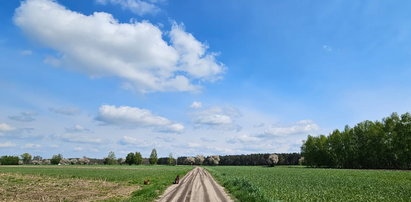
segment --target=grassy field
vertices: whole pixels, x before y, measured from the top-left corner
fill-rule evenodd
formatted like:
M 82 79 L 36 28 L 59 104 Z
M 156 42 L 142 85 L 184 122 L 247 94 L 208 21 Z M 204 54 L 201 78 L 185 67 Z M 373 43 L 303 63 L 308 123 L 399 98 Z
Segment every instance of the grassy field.
M 206 167 L 225 188 L 233 195 L 241 201 L 411 201 L 411 171 L 368 170 L 323 169 L 317 169 L 301 167 L 285 167 L 281 166 L 275 167 L 218 166 L 214 167 Z
M 63 182 L 67 181 L 67 183 L 63 183 L 67 186 L 78 184 L 84 184 L 86 189 L 87 184 L 97 184 L 114 182 L 121 185 L 130 186 L 134 186 L 134 190 L 127 201 L 151 201 L 164 191 L 173 181 L 176 175 L 183 176 L 194 167 L 188 166 L 12 166 L 0 166 L 0 190 L 6 190 L 32 183 L 36 186 L 42 186 L 41 183 L 49 183 L 53 186 L 59 186 Z M 108 184 L 100 189 L 107 189 L 116 185 Z M 148 185 L 144 185 L 143 181 L 148 179 L 152 182 Z M 42 179 L 37 176 L 41 176 L 49 180 Z M 119 199 L 116 195 L 111 199 Z M 80 182 L 78 180 L 85 180 Z

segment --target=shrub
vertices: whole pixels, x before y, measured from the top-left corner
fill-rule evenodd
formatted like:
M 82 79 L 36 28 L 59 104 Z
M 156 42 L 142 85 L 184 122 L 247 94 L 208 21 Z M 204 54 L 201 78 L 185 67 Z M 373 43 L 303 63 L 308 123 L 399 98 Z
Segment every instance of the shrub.
M 56 154 L 58 155 L 52 155 L 54 156 L 50 159 L 50 163 L 54 165 L 56 165 L 60 163 L 60 160 L 64 157 L 60 154 Z
M 270 166 L 273 166 L 278 163 L 279 160 L 278 155 L 274 154 L 273 154 L 269 155 L 269 156 L 267 160 L 267 164 Z
M 206 160 L 208 165 L 218 165 L 220 160 L 220 159 L 218 155 L 213 155 L 215 156 L 208 156 Z

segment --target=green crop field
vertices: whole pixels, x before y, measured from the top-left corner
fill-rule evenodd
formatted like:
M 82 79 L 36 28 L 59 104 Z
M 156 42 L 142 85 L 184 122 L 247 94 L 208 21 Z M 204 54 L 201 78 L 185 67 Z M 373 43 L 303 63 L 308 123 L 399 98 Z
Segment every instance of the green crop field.
M 12 186 L 16 186 L 16 182 L 23 184 L 25 183 L 26 178 L 20 176 L 43 176 L 49 179 L 88 179 L 112 182 L 116 182 L 136 187 L 136 190 L 130 195 L 129 201 L 151 201 L 157 197 L 170 185 L 171 185 L 176 175 L 183 176 L 194 167 L 190 166 L 162 166 L 156 165 L 158 166 L 0 166 L 0 174 L 12 174 L 12 176 L 6 176 L 7 178 L 3 180 Z M 150 180 L 150 184 L 146 185 L 142 184 L 144 180 Z M 4 185 L 0 185 L 0 189 L 5 190 L 12 187 L 1 187 Z M 14 174 L 20 174 L 17 176 Z M 13 184 L 9 182 L 15 182 Z
M 411 201 L 411 171 L 372 170 L 323 169 L 316 169 L 301 167 L 288 167 L 282 166 L 274 167 L 230 166 L 218 166 L 214 167 L 206 167 L 221 184 L 233 195 L 241 201 Z

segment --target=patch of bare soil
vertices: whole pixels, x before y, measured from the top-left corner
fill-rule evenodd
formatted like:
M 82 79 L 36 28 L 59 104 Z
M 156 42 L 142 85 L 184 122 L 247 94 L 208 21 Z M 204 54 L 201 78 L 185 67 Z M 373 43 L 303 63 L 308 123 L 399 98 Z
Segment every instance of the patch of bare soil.
M 129 198 L 132 192 L 138 189 L 136 185 L 133 186 L 100 180 L 91 180 L 71 178 L 55 178 L 46 176 L 24 175 L 12 173 L 0 173 L 0 201 L 92 201 L 124 199 Z

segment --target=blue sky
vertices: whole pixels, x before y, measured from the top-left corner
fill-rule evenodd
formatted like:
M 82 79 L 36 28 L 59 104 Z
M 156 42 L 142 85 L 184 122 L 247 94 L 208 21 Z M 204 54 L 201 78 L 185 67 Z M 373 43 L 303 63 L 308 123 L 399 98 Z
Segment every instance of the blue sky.
M 411 74 L 411 23 L 410 2 L 370 1 L 252 1 L 97 0 L 79 1 L 18 0 L 3 2 L 0 11 L 0 153 L 17 155 L 26 152 L 47 157 L 61 152 L 65 157 L 105 157 L 109 151 L 114 151 L 118 157 L 123 157 L 130 151 L 140 151 L 146 157 L 155 146 L 162 157 L 172 153 L 176 156 L 203 154 L 240 154 L 262 152 L 298 152 L 302 141 L 308 135 L 326 134 L 333 130 L 365 120 L 379 120 L 393 112 L 403 113 L 411 110 L 410 78 Z

